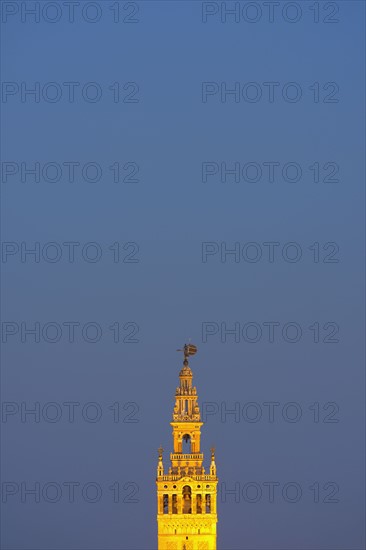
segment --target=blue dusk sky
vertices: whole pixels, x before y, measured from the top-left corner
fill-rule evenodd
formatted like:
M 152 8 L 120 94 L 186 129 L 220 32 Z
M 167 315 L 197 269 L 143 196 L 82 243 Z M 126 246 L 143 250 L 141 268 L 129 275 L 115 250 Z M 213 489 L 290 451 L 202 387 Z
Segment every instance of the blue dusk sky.
M 153 550 L 157 548 L 156 487 L 157 448 L 162 444 L 166 469 L 172 448 L 171 419 L 182 354 L 175 351 L 190 340 L 199 350 L 190 361 L 203 417 L 202 444 L 208 469 L 210 447 L 215 444 L 218 475 L 218 550 L 360 550 L 365 547 L 364 470 L 364 191 L 365 5 L 363 1 L 231 2 L 171 1 L 1 1 L 2 30 L 2 396 L 2 549 L 7 550 Z

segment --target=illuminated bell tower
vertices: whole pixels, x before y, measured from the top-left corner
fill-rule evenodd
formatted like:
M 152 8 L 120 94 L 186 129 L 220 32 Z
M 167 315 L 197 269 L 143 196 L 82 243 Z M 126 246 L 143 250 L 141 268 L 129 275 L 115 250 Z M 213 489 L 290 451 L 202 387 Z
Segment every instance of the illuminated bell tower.
M 197 390 L 192 384 L 193 375 L 188 363 L 188 357 L 195 354 L 197 349 L 193 344 L 184 345 L 184 358 L 183 367 L 179 373 L 180 383 L 176 390 L 172 425 L 173 433 L 173 451 L 170 455 L 171 465 L 166 475 L 164 471 L 163 458 L 163 449 L 159 447 L 159 454 L 157 470 L 157 494 L 158 550 L 216 550 L 216 527 L 217 521 L 216 500 L 218 480 L 216 476 L 215 449 L 211 448 L 211 462 L 208 474 L 203 466 L 204 457 L 200 447 L 201 428 L 202 424 L 198 402 Z

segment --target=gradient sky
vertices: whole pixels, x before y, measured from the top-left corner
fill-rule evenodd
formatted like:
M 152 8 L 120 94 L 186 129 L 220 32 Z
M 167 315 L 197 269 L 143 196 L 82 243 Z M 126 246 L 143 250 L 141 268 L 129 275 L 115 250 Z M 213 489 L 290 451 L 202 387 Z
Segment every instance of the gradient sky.
M 171 416 L 182 357 L 176 352 L 189 338 L 199 349 L 191 364 L 202 410 L 213 410 L 202 430 L 205 453 L 215 443 L 220 491 L 218 499 L 218 549 L 229 550 L 360 550 L 364 547 L 364 237 L 364 2 L 297 2 L 303 12 L 298 22 L 287 22 L 282 9 L 293 19 L 295 12 L 282 1 L 270 23 L 264 2 L 258 2 L 263 16 L 256 22 L 220 20 L 220 11 L 202 22 L 202 10 L 221 6 L 215 2 L 203 9 L 201 1 L 140 1 L 136 15 L 133 3 L 120 2 L 120 22 L 113 23 L 112 1 L 99 2 L 101 20 L 93 24 L 83 20 L 76 7 L 74 24 L 69 22 L 63 2 L 60 22 L 49 23 L 53 8 L 37 23 L 30 17 L 21 22 L 21 2 L 12 2 L 20 10 L 2 23 L 2 80 L 8 85 L 59 83 L 64 95 L 55 103 L 18 94 L 2 97 L 2 160 L 20 168 L 18 173 L 3 179 L 3 241 L 30 247 L 55 242 L 63 251 L 57 263 L 16 253 L 3 257 L 3 323 L 3 333 L 17 326 L 20 330 L 3 343 L 2 398 L 10 415 L 3 416 L 2 481 L 20 489 L 7 497 L 10 485 L 3 486 L 3 550 L 152 550 L 156 547 L 156 508 L 155 481 L 158 445 L 164 445 L 166 466 L 171 448 Z M 257 183 L 211 175 L 204 184 L 201 175 L 203 163 L 253 163 L 299 163 L 303 174 L 298 182 L 285 181 L 279 172 L 271 183 L 265 173 Z M 64 170 L 59 181 L 21 179 L 21 163 L 96 163 L 103 169 L 100 182 L 85 181 L 78 172 L 72 183 Z M 264 94 L 257 103 L 211 95 L 202 103 L 202 82 L 246 85 L 254 81 Z M 215 253 L 202 262 L 202 242 L 217 243 L 218 250 L 255 242 L 264 255 L 257 263 Z M 64 488 L 58 503 L 21 497 L 21 485 L 56 483 Z M 36 324 L 58 323 L 63 329 L 59 341 L 51 344 L 52 328 L 36 343 L 31 335 L 21 339 L 21 323 Z M 37 422 L 16 412 L 23 402 L 28 406 L 56 402 L 63 411 L 59 421 L 51 422 L 52 408 Z M 257 343 L 223 334 L 235 324 L 257 323 L 264 332 Z M 122 89 L 127 82 L 139 83 L 138 103 L 114 102 L 110 86 L 119 81 L 123 98 L 135 88 Z M 137 182 L 114 183 L 110 165 L 121 163 L 123 175 L 138 164 Z M 96 82 L 104 94 L 96 104 L 84 100 L 79 91 L 87 82 Z M 99 503 L 84 502 L 80 488 L 93 481 L 103 489 Z M 284 324 L 294 322 L 303 330 L 299 342 L 290 343 L 281 335 Z M 79 411 L 89 402 L 96 402 L 103 414 L 98 422 L 88 422 Z M 81 327 L 92 322 L 101 328 L 101 339 L 94 344 L 82 338 Z M 297 242 L 303 255 L 297 263 L 285 260 L 281 252 L 288 242 Z M 292 81 L 303 91 L 299 102 L 284 101 L 281 89 Z M 282 495 L 283 486 L 292 481 L 303 491 L 298 502 L 289 503 Z M 138 247 L 137 262 L 113 262 L 116 241 L 124 258 Z M 242 496 L 248 482 L 264 491 L 256 503 Z M 295 402 L 303 414 L 298 422 L 288 422 L 286 403 Z M 64 82 L 79 82 L 74 102 L 68 102 Z M 79 242 L 74 262 L 68 261 L 64 242 Z M 322 89 L 330 81 L 338 84 L 337 102 L 323 102 L 333 88 Z M 338 181 L 323 181 L 331 162 L 339 166 Z M 266 242 L 280 242 L 273 263 L 266 258 Z M 279 82 L 273 103 L 267 100 L 265 82 Z M 233 496 L 222 497 L 223 485 L 242 490 L 238 503 Z M 79 402 L 74 422 L 68 422 L 66 402 Z M 79 482 L 74 502 L 69 502 L 65 482 Z M 71 344 L 64 324 L 71 321 L 80 323 Z M 82 247 L 94 241 L 102 255 L 98 262 L 87 261 L 95 249 Z M 337 243 L 336 262 L 323 261 L 333 248 L 323 249 L 326 243 Z M 256 422 L 247 421 L 252 401 L 263 416 Z M 268 342 L 267 322 L 280 323 L 273 342 Z M 274 421 L 269 423 L 266 402 L 277 402 Z M 114 503 L 110 486 L 120 483 L 121 500 Z M 224 413 L 236 404 L 244 412 L 239 419 Z M 115 343 L 110 325 L 120 323 L 121 341 Z M 272 503 L 268 497 L 268 482 L 279 484 Z M 334 328 L 336 322 L 338 342 L 323 342 Z M 138 484 L 137 502 L 123 502 Z M 122 340 L 138 326 L 135 343 Z M 314 162 L 320 165 L 320 182 L 314 182 Z M 314 102 L 314 82 L 320 83 L 319 102 Z M 323 502 L 337 486 L 336 502 Z M 320 244 L 319 262 L 314 261 L 314 242 Z M 217 333 L 205 338 L 203 322 Z M 314 324 L 319 323 L 319 343 L 314 341 Z M 119 402 L 121 422 L 112 421 Z M 239 3 L 252 18 L 254 7 Z M 314 22 L 315 6 L 319 6 L 319 23 Z M 135 24 L 121 21 L 125 17 L 138 19 Z M 45 248 L 46 259 L 57 249 Z

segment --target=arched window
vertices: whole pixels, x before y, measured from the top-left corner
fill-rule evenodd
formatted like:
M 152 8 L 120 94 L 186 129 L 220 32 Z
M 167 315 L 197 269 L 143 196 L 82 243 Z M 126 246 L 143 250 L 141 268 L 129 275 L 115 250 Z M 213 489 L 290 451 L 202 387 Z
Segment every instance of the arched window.
M 197 514 L 201 514 L 202 512 L 202 496 L 201 494 L 197 494 L 196 497 L 196 512 Z
M 206 499 L 205 497 L 206 505 L 206 514 L 212 513 L 211 512 L 211 496 L 210 494 L 206 494 Z
M 191 449 L 191 438 L 189 434 L 184 434 L 182 440 L 182 453 L 185 454 L 189 454 L 192 452 Z
M 183 501 L 183 514 L 191 514 L 192 512 L 191 504 L 192 504 L 191 488 L 188 486 L 184 486 L 182 491 Z
M 169 498 L 168 494 L 164 494 L 163 497 L 163 512 L 164 514 L 168 514 L 168 506 Z

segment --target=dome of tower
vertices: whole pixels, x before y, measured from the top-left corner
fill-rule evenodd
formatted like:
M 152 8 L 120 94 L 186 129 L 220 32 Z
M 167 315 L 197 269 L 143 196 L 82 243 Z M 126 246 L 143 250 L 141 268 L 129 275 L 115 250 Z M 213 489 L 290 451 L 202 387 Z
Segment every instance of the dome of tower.
M 191 370 L 188 364 L 188 361 L 184 361 L 184 365 L 179 374 L 180 377 L 184 376 L 185 377 L 193 377 L 192 371 Z

